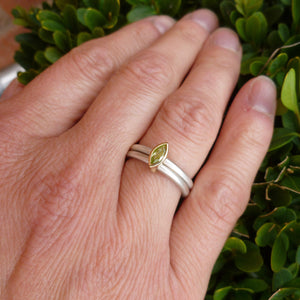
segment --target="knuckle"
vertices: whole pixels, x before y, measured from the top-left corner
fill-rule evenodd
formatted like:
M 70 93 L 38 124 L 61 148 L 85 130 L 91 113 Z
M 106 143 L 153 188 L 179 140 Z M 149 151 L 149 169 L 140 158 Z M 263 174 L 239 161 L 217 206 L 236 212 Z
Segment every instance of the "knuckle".
M 130 80 L 132 82 L 138 82 L 152 89 L 155 88 L 160 89 L 165 86 L 170 84 L 174 77 L 174 71 L 166 55 L 157 52 L 152 50 L 147 50 L 131 61 L 124 67 L 120 71 L 126 80 Z
M 230 52 L 229 54 L 225 55 L 222 53 L 224 55 L 220 55 L 220 53 L 216 53 L 215 57 L 213 57 L 213 61 L 215 66 L 217 69 L 222 71 L 227 74 L 228 72 L 232 73 L 236 73 L 239 68 L 239 64 L 236 63 L 237 59 L 237 57 L 233 54 Z
M 73 77 L 75 71 L 76 76 L 80 75 L 82 78 L 87 79 L 93 81 L 105 80 L 107 75 L 109 71 L 114 69 L 116 63 L 114 58 L 109 50 L 104 47 L 100 47 L 90 46 L 86 43 L 80 47 L 72 49 L 68 54 L 69 64 L 73 66 L 72 70 L 70 75 Z
M 207 216 L 209 221 L 211 222 L 212 228 L 216 228 L 218 230 L 224 230 L 225 227 L 230 229 L 235 225 L 236 221 L 242 214 L 245 208 L 245 201 L 243 201 L 246 196 L 246 191 L 242 187 L 240 182 L 236 176 L 232 175 L 227 172 L 222 175 L 219 171 L 219 176 L 210 183 L 206 190 L 205 196 L 203 201 L 198 202 L 203 213 Z
M 253 120 L 247 119 L 239 123 L 237 127 L 232 133 L 232 138 L 239 143 L 241 147 L 248 149 L 254 152 L 257 149 L 264 149 L 268 146 L 271 135 L 271 133 L 266 131 L 262 130 L 262 128 L 257 126 L 257 120 Z
M 135 26 L 132 32 L 135 41 L 142 42 L 141 45 L 145 45 L 145 43 L 148 43 L 152 36 L 157 37 L 161 36 L 160 35 L 158 31 L 154 25 L 153 22 L 148 22 L 150 21 L 144 19 L 134 24 Z
M 199 44 L 200 38 L 199 40 L 199 36 L 206 36 L 208 33 L 205 29 L 194 22 L 195 21 L 189 20 L 182 20 L 176 24 L 176 26 L 178 33 L 181 37 L 182 38 L 188 42 L 193 42 L 191 43 Z
M 199 132 L 207 132 L 211 135 L 214 129 L 215 119 L 216 118 L 208 102 L 201 101 L 194 93 L 190 95 L 186 94 L 184 95 L 176 95 L 176 102 L 174 105 L 172 100 L 166 101 L 163 105 L 160 113 L 163 123 L 173 130 L 178 134 L 178 133 L 184 138 L 190 140 L 194 143 L 203 143 L 199 138 Z

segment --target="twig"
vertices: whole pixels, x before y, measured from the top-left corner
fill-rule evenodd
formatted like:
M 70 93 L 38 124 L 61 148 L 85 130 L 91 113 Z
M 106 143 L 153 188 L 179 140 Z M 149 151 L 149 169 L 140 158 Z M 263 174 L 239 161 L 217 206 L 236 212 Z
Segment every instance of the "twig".
M 265 64 L 262 68 L 258 75 L 262 75 L 261 74 L 268 65 L 270 62 L 276 55 L 280 50 L 294 47 L 298 45 L 300 45 L 300 42 L 295 42 L 297 43 L 294 43 L 290 45 L 286 45 L 278 48 L 274 51 Z

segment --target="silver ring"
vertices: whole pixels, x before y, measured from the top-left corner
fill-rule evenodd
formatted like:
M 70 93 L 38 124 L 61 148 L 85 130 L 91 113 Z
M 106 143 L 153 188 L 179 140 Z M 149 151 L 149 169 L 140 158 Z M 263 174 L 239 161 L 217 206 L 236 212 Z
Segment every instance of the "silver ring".
M 127 157 L 135 158 L 148 164 L 150 169 L 155 172 L 157 170 L 161 172 L 173 181 L 181 190 L 182 196 L 184 197 L 188 196 L 189 193 L 193 186 L 193 180 L 175 164 L 167 158 L 168 150 L 168 143 L 162 143 L 152 149 L 146 146 L 138 144 L 134 144 L 127 153 Z

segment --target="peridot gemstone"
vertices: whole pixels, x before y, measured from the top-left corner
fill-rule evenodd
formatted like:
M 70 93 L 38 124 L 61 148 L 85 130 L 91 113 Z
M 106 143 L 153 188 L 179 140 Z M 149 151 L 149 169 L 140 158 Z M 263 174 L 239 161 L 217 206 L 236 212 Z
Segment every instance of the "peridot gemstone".
M 150 155 L 149 164 L 150 168 L 153 168 L 158 166 L 162 164 L 165 159 L 167 158 L 168 150 L 168 143 L 162 143 L 154 148 L 151 152 Z

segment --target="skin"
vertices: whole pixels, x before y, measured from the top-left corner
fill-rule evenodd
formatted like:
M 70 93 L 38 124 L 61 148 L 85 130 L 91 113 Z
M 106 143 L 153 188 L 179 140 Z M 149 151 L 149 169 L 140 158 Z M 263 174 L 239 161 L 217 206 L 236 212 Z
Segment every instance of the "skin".
M 15 36 L 26 31 L 26 29 L 19 26 L 13 25 L 13 18 L 11 13 L 12 9 L 18 6 L 28 9 L 34 6 L 36 7 L 41 5 L 41 3 L 46 1 L 40 0 L 0 0 L 0 70 L 8 66 L 14 62 L 14 55 L 15 51 L 19 49 L 19 44 L 15 40 Z
M 8 13 L 11 13 L 11 10 L 17 6 L 21 6 L 27 9 L 28 9 L 31 7 L 36 6 L 42 3 L 44 1 L 38 0 L 8 0 L 10 1 L 4 0 L 0 0 L 0 7 Z
M 166 16 L 155 17 L 132 24 L 109 36 L 88 42 L 70 52 L 24 88 L 14 83 L 7 89 L 0 104 L 0 262 L 0 291 L 3 299 L 204 299 L 212 267 L 235 223 L 243 212 L 248 202 L 252 183 L 270 142 L 276 103 L 276 90 L 274 84 L 266 77 L 259 77 L 248 82 L 236 96 L 223 122 L 224 112 L 238 78 L 242 51 L 237 36 L 230 29 L 219 28 L 216 16 L 208 10 L 199 10 L 177 22 Z M 175 214 L 181 192 L 173 182 L 160 173 L 152 173 L 146 164 L 134 159 L 125 159 L 131 145 L 138 142 L 151 148 L 164 141 L 169 141 L 169 157 L 191 177 L 195 176 L 193 189 Z

